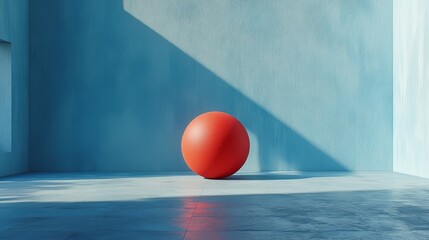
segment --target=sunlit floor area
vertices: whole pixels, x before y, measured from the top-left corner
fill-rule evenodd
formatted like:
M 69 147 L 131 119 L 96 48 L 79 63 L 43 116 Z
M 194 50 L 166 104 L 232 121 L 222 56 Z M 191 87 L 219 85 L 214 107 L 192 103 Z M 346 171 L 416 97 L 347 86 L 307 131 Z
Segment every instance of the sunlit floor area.
M 0 239 L 222 239 L 299 239 L 306 238 L 347 239 L 429 239 L 429 179 L 391 173 L 302 173 L 278 172 L 263 174 L 240 174 L 225 180 L 207 180 L 195 175 L 169 174 L 154 175 L 130 173 L 99 173 L 29 174 L 0 178 Z

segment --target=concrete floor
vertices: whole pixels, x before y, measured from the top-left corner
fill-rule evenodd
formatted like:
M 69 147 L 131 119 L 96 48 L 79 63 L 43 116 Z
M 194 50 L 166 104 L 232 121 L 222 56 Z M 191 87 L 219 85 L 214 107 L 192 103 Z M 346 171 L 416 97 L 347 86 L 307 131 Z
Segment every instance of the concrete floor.
M 392 173 L 300 173 L 283 172 L 266 174 L 243 174 L 235 176 L 228 180 L 208 180 L 192 175 L 182 175 L 106 174 L 28 174 L 4 178 L 0 178 L 0 239 L 121 239 L 303 239 L 311 238 L 342 239 L 429 239 L 429 179 L 415 177 Z

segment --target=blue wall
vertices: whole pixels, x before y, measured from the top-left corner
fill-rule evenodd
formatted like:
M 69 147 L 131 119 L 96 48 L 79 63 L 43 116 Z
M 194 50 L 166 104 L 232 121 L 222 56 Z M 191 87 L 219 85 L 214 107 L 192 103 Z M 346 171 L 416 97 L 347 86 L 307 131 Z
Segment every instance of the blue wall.
M 12 67 L 11 58 L 11 45 L 10 43 L 0 39 L 0 114 L 0 152 L 11 152 L 12 115 L 12 82 L 11 65 Z
M 187 169 L 180 154 L 180 137 L 186 125 L 192 118 L 205 111 L 218 110 L 229 112 L 239 118 L 247 128 L 251 136 L 251 154 L 244 170 L 392 170 L 392 1 L 294 1 L 290 0 L 248 1 L 163 1 L 41 0 L 30 2 L 30 74 L 30 169 L 37 171 L 106 171 L 113 170 L 174 171 Z
M 0 40 L 10 43 L 12 72 L 11 87 L 7 90 L 11 92 L 11 98 L 5 99 L 0 97 L 0 99 L 7 101 L 12 104 L 11 113 L 12 120 L 11 125 L 1 127 L 12 128 L 11 137 L 8 136 L 11 141 L 11 147 L 7 146 L 0 152 L 0 176 L 24 172 L 28 170 L 28 150 L 29 134 L 28 127 L 29 123 L 28 108 L 28 103 L 29 99 L 28 94 L 28 4 L 27 0 L 0 0 Z M 9 118 L 9 108 L 1 108 L 7 112 L 0 112 L 0 117 Z
M 425 177 L 429 177 L 429 68 L 429 1 L 421 0 L 394 0 L 394 56 L 393 60 L 394 64 L 394 162 L 393 160 L 394 171 Z

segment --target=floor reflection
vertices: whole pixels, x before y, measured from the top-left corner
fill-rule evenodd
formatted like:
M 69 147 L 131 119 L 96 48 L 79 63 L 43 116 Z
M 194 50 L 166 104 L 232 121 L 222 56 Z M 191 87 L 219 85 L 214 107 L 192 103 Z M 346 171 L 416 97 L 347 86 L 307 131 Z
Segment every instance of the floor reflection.
M 230 239 L 419 239 L 429 239 L 429 180 L 402 175 L 390 174 L 368 174 L 356 176 L 316 177 L 297 179 L 291 179 L 217 181 L 201 184 L 201 178 L 187 178 L 182 179 L 175 177 L 128 179 L 119 178 L 106 181 L 98 179 L 72 182 L 61 180 L 40 181 L 20 179 L 0 182 L 0 230 L 0 239 L 43 239 L 47 240 L 60 239 L 189 239 L 219 240 Z M 180 193 L 179 188 L 186 188 L 182 191 L 194 193 L 194 196 L 173 195 Z M 370 185 L 384 189 L 354 190 L 356 186 L 369 188 Z M 331 191 L 332 185 L 341 190 Z M 248 194 L 250 188 L 256 194 Z M 296 193 L 297 189 L 305 192 Z

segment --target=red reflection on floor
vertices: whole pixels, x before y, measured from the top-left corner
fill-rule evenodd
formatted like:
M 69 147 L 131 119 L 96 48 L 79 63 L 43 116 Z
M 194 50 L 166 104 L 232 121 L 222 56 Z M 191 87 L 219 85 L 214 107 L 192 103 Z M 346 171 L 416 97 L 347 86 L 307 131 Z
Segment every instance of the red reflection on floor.
M 221 232 L 225 230 L 226 226 L 225 216 L 226 216 L 225 208 L 221 204 L 213 202 L 198 202 L 194 211 L 192 215 L 191 221 L 186 233 L 187 236 L 199 236 L 205 239 L 222 240 Z

